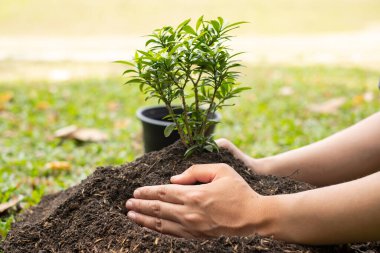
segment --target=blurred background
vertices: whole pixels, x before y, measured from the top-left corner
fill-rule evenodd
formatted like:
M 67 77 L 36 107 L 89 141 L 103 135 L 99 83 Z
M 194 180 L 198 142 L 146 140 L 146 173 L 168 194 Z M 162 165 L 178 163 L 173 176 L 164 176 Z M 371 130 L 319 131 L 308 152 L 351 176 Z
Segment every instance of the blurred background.
M 0 216 L 0 235 L 5 236 L 19 211 L 37 203 L 44 194 L 64 189 L 77 183 L 93 171 L 96 166 L 121 164 L 133 160 L 142 154 L 141 127 L 135 116 L 136 108 L 156 101 L 145 102 L 137 87 L 121 85 L 126 80 L 121 75 L 124 67 L 111 62 L 131 58 L 135 49 L 144 47 L 145 35 L 165 25 L 176 25 L 188 18 L 195 20 L 203 14 L 207 20 L 220 16 L 230 22 L 249 21 L 234 33 L 230 48 L 246 52 L 241 58 L 246 67 L 242 69 L 242 83 L 253 88 L 236 101 L 236 106 L 222 111 L 223 121 L 217 128 L 216 136 L 229 138 L 250 155 L 262 157 L 302 146 L 325 137 L 379 110 L 379 93 L 377 87 L 380 75 L 380 0 L 374 0 L 234 0 L 194 0 L 190 1 L 168 0 L 1 0 L 0 5 Z M 60 139 L 61 133 L 74 128 L 82 130 L 80 138 Z
M 156 28 L 165 25 L 175 25 L 186 18 L 197 18 L 203 14 L 207 18 L 222 17 L 231 22 L 243 20 L 250 22 L 234 33 L 237 37 L 232 41 L 233 48 L 247 52 L 242 59 L 248 63 L 323 64 L 346 64 L 373 66 L 380 66 L 380 2 L 376 0 L 340 0 L 331 2 L 327 0 L 284 0 L 264 1 L 260 0 L 214 1 L 195 0 L 191 1 L 167 0 L 160 1 L 148 0 L 111 0 L 107 1 L 95 0 L 11 0 L 2 0 L 0 4 L 0 59 L 2 63 L 0 75 L 1 79 L 20 77 L 27 74 L 29 78 L 46 75 L 60 77 L 76 75 L 87 75 L 87 71 L 99 74 L 117 69 L 108 63 L 116 59 L 130 57 L 135 49 L 142 47 L 146 35 Z M 107 63 L 98 69 L 94 66 L 77 66 L 72 70 L 65 72 L 66 66 L 61 71 L 47 72 L 39 65 L 24 64 L 21 72 L 17 67 L 14 61 L 41 61 L 58 62 L 62 61 Z

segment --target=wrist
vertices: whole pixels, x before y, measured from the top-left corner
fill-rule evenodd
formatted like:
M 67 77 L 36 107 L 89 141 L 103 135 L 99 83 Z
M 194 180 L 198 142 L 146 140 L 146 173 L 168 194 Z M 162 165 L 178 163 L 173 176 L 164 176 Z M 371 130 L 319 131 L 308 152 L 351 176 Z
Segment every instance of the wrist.
M 266 196 L 263 206 L 261 222 L 257 225 L 257 234 L 266 237 L 272 237 L 277 240 L 285 241 L 291 243 L 305 243 L 304 237 L 307 232 L 306 226 L 308 226 L 305 222 L 304 215 L 300 211 L 305 202 L 304 200 L 305 194 L 301 193 L 296 193 L 294 194 L 285 194 L 269 196 Z M 305 219 L 309 222 L 311 220 Z
M 266 158 L 262 158 L 256 159 L 252 158 L 251 165 L 251 169 L 258 174 L 263 175 L 272 175 L 271 170 L 272 172 L 273 162 L 273 158 L 271 157 L 264 157 Z
M 278 207 L 279 201 L 277 196 L 260 196 L 258 201 L 255 202 L 252 208 L 253 216 L 251 212 L 251 225 L 253 229 L 254 234 L 258 234 L 258 235 L 267 237 L 276 236 L 279 230 L 278 226 L 279 216 L 280 216 Z

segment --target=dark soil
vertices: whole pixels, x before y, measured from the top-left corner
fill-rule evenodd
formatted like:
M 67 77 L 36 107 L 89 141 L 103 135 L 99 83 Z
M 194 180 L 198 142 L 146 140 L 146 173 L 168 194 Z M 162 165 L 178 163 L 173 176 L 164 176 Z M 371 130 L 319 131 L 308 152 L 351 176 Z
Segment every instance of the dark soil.
M 4 252 L 20 253 L 77 252 L 252 252 L 380 252 L 380 242 L 356 245 L 347 245 L 316 247 L 288 244 L 270 238 L 254 237 L 222 237 L 212 240 L 188 240 L 175 238 L 147 230 L 131 222 L 126 216 L 125 201 L 132 196 L 133 191 L 138 187 L 146 185 L 167 184 L 171 176 L 182 172 L 193 164 L 222 162 L 231 165 L 251 186 L 257 192 L 264 195 L 268 195 L 297 192 L 312 189 L 312 186 L 285 178 L 279 178 L 271 176 L 261 176 L 253 174 L 239 161 L 233 158 L 231 154 L 224 150 L 217 154 L 207 153 L 196 155 L 186 160 L 183 159 L 184 147 L 179 142 L 160 151 L 149 153 L 133 162 L 117 167 L 100 167 L 90 176 L 78 185 L 61 192 L 44 197 L 39 204 L 20 215 L 3 243 Z

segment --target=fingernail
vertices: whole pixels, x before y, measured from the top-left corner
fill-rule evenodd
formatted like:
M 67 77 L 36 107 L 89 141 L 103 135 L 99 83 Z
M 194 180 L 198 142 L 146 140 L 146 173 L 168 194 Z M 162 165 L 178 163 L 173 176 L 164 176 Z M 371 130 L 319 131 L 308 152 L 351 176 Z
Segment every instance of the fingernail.
M 179 180 L 181 177 L 181 173 L 180 175 L 176 175 L 171 177 L 170 180 L 172 183 Z
M 126 207 L 129 209 L 133 207 L 133 202 L 130 200 L 129 199 L 126 203 Z
M 140 193 L 139 189 L 136 189 L 133 194 L 134 197 L 138 197 Z
M 127 217 L 133 220 L 135 219 L 136 215 L 136 213 L 132 211 L 130 211 L 129 213 L 128 211 Z

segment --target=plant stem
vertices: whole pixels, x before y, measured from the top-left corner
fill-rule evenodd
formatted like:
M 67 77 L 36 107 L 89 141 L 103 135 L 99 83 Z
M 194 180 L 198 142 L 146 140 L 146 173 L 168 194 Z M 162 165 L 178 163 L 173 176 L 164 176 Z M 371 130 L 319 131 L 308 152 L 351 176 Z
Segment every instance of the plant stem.
M 175 115 L 175 113 L 170 103 L 166 101 L 164 101 L 167 109 L 171 115 L 173 122 L 176 124 L 179 135 L 182 142 L 185 146 L 186 147 L 188 147 L 187 141 L 182 128 L 180 126 L 174 115 Z
M 214 90 L 210 105 L 209 106 L 204 119 L 203 119 L 201 127 L 201 135 L 204 136 L 205 136 L 206 127 L 206 123 L 208 119 L 208 115 L 211 113 L 211 109 L 215 99 L 217 90 L 218 90 L 219 86 L 217 85 L 217 81 L 214 77 L 215 85 Z
M 187 74 L 183 87 L 182 88 L 172 75 L 169 75 L 172 80 L 175 84 L 181 91 L 181 95 L 180 93 L 183 109 L 183 117 L 186 129 L 188 134 L 187 135 L 189 139 L 189 144 L 192 145 L 193 143 L 193 138 L 191 128 L 189 124 L 187 108 L 184 91 L 185 88 L 189 78 Z M 179 123 L 177 126 L 177 127 L 179 131 Z M 181 131 L 183 132 L 183 130 L 181 127 Z M 185 133 L 184 136 L 186 136 Z
M 195 83 L 191 77 L 191 81 L 192 81 L 194 86 L 195 100 L 196 112 L 199 112 L 199 105 L 198 90 L 198 84 L 201 78 L 203 71 L 201 70 L 198 77 L 196 82 Z
M 189 139 L 190 145 L 190 146 L 194 144 L 193 141 L 193 137 L 192 130 L 189 124 L 188 115 L 187 107 L 185 97 L 184 90 L 188 81 L 189 77 L 187 75 L 184 84 L 182 89 L 181 87 L 181 98 L 183 107 L 183 111 L 184 121 L 187 131 Z
M 198 84 L 201 78 L 203 71 L 204 70 L 201 70 L 197 79 L 195 83 L 192 77 L 191 79 L 191 75 L 190 77 L 191 83 L 192 81 L 194 88 L 195 101 L 195 105 L 196 119 L 198 122 L 200 113 L 199 105 L 198 88 Z M 195 128 L 196 135 L 199 134 L 201 129 L 200 128 L 198 132 L 197 130 L 199 129 Z
M 189 124 L 188 117 L 187 107 L 185 99 L 184 92 L 185 91 L 181 90 L 181 97 L 183 108 L 184 121 L 188 134 L 190 145 L 194 144 L 193 143 L 193 141 L 192 132 Z

